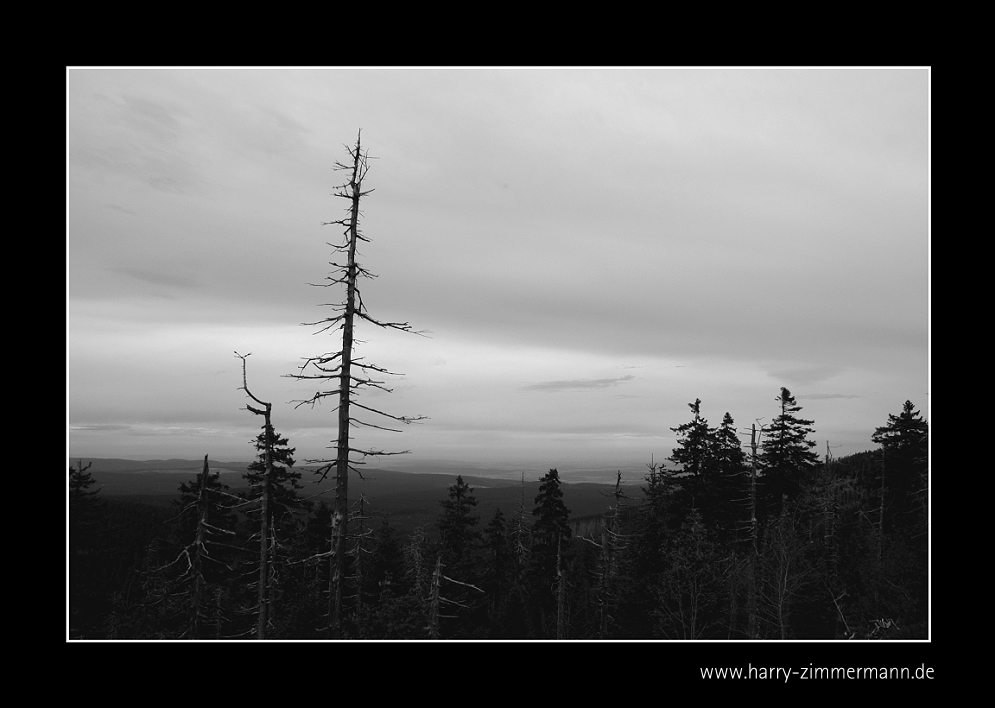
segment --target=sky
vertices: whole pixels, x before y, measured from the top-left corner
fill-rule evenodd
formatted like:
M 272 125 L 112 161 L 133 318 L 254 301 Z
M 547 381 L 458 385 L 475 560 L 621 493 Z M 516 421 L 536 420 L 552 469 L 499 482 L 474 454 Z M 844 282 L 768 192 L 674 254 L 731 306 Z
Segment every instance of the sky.
M 343 218 L 347 201 L 333 196 L 346 177 L 334 168 L 360 136 L 371 158 L 362 207 L 360 263 L 379 277 L 361 283 L 364 302 L 373 318 L 410 324 L 420 335 L 359 325 L 357 356 L 402 375 L 384 377 L 392 392 L 364 391 L 360 402 L 396 415 L 427 417 L 395 434 L 361 427 L 353 433 L 356 447 L 411 453 L 370 461 L 390 468 L 446 461 L 538 473 L 555 466 L 567 482 L 594 468 L 639 470 L 670 455 L 693 400 L 713 426 L 730 412 L 748 444 L 750 427 L 778 416 L 780 387 L 787 387 L 813 425 L 817 453 L 840 456 L 874 448 L 870 435 L 909 399 L 929 418 L 930 224 L 930 73 L 928 68 L 69 68 L 67 72 L 67 451 L 69 457 L 249 460 L 263 419 L 246 410 L 241 354 L 252 394 L 273 404 L 273 426 L 295 446 L 297 462 L 331 457 L 337 419 L 331 404 L 297 406 L 316 391 L 316 383 L 290 378 L 306 358 L 340 349 L 340 333 L 313 327 L 345 293 L 326 284 L 342 228 L 324 223 Z

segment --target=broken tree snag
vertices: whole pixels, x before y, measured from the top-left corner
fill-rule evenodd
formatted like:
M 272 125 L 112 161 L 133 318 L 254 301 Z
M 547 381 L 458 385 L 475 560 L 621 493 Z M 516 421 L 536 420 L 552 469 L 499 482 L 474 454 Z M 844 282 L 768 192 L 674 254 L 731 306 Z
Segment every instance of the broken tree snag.
M 246 409 L 255 414 L 264 416 L 265 448 L 265 473 L 262 485 L 261 496 L 260 557 L 258 592 L 258 606 L 257 639 L 261 640 L 265 639 L 265 632 L 268 619 L 269 594 L 269 510 L 270 484 L 273 474 L 272 450 L 273 432 L 271 421 L 272 404 L 261 400 L 252 394 L 247 385 L 246 370 L 246 359 L 251 353 L 243 356 L 235 352 L 236 356 L 242 360 L 243 374 L 243 386 L 241 387 L 252 400 L 264 407 L 261 410 L 246 404 Z
M 350 429 L 356 426 L 399 432 L 389 421 L 406 424 L 425 419 L 424 416 L 397 416 L 361 403 L 357 400 L 365 389 L 374 388 L 390 393 L 382 377 L 396 374 L 354 355 L 355 326 L 362 321 L 379 327 L 417 334 L 408 323 L 376 320 L 366 310 L 359 286 L 360 278 L 372 279 L 376 276 L 358 263 L 357 248 L 360 241 L 370 242 L 361 232 L 359 224 L 361 199 L 374 190 L 364 190 L 363 184 L 369 168 L 370 156 L 362 149 L 360 132 L 354 146 L 346 148 L 349 159 L 345 162 L 336 162 L 335 169 L 348 173 L 348 181 L 339 186 L 335 196 L 348 200 L 345 217 L 323 224 L 342 226 L 343 241 L 332 245 L 337 260 L 344 258 L 344 263 L 332 261 L 333 271 L 318 287 L 345 287 L 344 300 L 324 305 L 332 308 L 333 314 L 321 321 L 305 324 L 318 327 L 316 334 L 336 330 L 341 332 L 341 348 L 305 359 L 298 372 L 289 376 L 298 380 L 313 380 L 331 386 L 326 390 L 319 389 L 309 398 L 295 402 L 298 407 L 305 404 L 313 406 L 329 396 L 337 401 L 337 432 L 334 459 L 308 460 L 321 465 L 318 472 L 322 481 L 331 471 L 335 471 L 336 491 L 332 519 L 331 560 L 328 637 L 342 637 L 342 597 L 349 515 L 348 476 L 350 470 L 358 472 L 357 466 L 364 464 L 367 457 L 409 453 L 351 447 Z M 383 424 L 370 423 L 366 413 L 385 420 Z M 362 418 L 356 416 L 354 410 L 361 411 Z

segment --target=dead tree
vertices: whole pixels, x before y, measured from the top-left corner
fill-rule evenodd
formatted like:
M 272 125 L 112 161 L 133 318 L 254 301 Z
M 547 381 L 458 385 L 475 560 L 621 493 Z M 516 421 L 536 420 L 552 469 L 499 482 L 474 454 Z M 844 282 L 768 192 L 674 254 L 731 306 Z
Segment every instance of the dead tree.
M 246 404 L 246 409 L 255 414 L 264 416 L 265 446 L 265 472 L 261 492 L 260 555 L 258 598 L 259 610 L 257 628 L 257 639 L 261 640 L 265 639 L 265 631 L 268 619 L 267 614 L 269 603 L 269 565 L 270 557 L 269 508 L 270 486 L 273 475 L 272 449 L 273 431 L 271 421 L 272 404 L 259 399 L 250 392 L 247 386 L 246 371 L 246 359 L 251 353 L 243 356 L 235 352 L 236 356 L 242 360 L 243 374 L 243 385 L 241 389 L 254 401 L 265 408 L 261 410 Z
M 615 498 L 615 504 L 603 527 L 601 548 L 602 552 L 602 567 L 600 608 L 601 612 L 599 638 L 607 638 L 609 629 L 609 614 L 616 590 L 614 582 L 618 573 L 617 564 L 617 554 L 624 545 L 621 532 L 621 518 L 622 500 L 628 498 L 622 490 L 621 479 L 621 472 L 618 470 L 616 484 L 614 490 L 610 494 Z
M 468 610 L 472 609 L 469 605 L 442 595 L 441 590 L 443 581 L 458 586 L 471 589 L 481 594 L 485 594 L 484 590 L 474 585 L 456 580 L 442 573 L 442 554 L 437 554 L 437 563 L 432 576 L 430 593 L 428 600 L 428 611 L 429 623 L 428 627 L 429 639 L 440 639 L 440 619 L 455 619 L 457 615 L 448 615 L 439 614 L 443 605 L 447 606 L 447 611 L 458 611 L 458 609 L 449 610 L 448 608 L 460 608 Z
M 339 187 L 335 195 L 349 201 L 345 218 L 323 224 L 343 226 L 344 240 L 339 245 L 330 244 L 339 258 L 344 256 L 345 263 L 331 262 L 334 270 L 319 287 L 345 287 L 344 301 L 327 304 L 335 313 L 318 322 L 304 324 L 320 327 L 316 334 L 335 329 L 341 331 L 341 347 L 337 350 L 306 358 L 297 373 L 289 376 L 296 379 L 335 383 L 330 390 L 319 390 L 312 396 L 296 403 L 316 405 L 328 396 L 337 400 L 337 440 L 332 448 L 337 452 L 334 459 L 308 460 L 321 465 L 318 472 L 322 481 L 334 468 L 336 483 L 336 493 L 332 516 L 331 587 L 329 602 L 329 637 L 341 638 L 343 577 L 348 531 L 348 474 L 371 456 L 402 454 L 410 451 L 391 452 L 353 447 L 350 441 L 350 428 L 360 426 L 399 432 L 398 429 L 361 420 L 353 414 L 353 408 L 406 425 L 425 416 L 396 416 L 361 403 L 357 400 L 363 389 L 376 388 L 390 393 L 383 380 L 375 380 L 373 376 L 396 375 L 386 369 L 354 356 L 355 328 L 357 321 L 364 321 L 378 327 L 416 333 L 408 323 L 379 321 L 367 313 L 358 285 L 358 279 L 376 277 L 357 262 L 357 248 L 360 241 L 369 242 L 359 229 L 360 201 L 374 190 L 363 190 L 363 182 L 368 171 L 368 154 L 361 149 L 361 133 L 354 146 L 346 148 L 350 159 L 348 163 L 337 162 L 334 168 L 350 173 L 349 181 Z
M 200 635 L 201 605 L 204 582 L 201 559 L 206 550 L 205 543 L 205 534 L 207 522 L 208 510 L 207 493 L 209 470 L 208 456 L 205 455 L 197 508 L 197 514 L 198 522 L 191 563 L 191 571 L 193 578 L 193 589 L 191 593 L 191 619 L 187 634 L 188 638 L 197 639 Z
M 592 539 L 582 537 L 582 539 L 598 548 L 600 552 L 599 567 L 596 576 L 598 580 L 599 629 L 597 638 L 606 639 L 609 635 L 609 625 L 611 608 L 615 601 L 616 590 L 615 583 L 618 573 L 618 554 L 626 546 L 626 539 L 621 532 L 622 516 L 622 499 L 629 499 L 622 490 L 620 470 L 618 474 L 614 491 L 602 494 L 613 497 L 615 502 L 602 517 L 601 526 L 601 542 L 597 543 Z M 650 463 L 651 474 L 656 474 L 656 464 Z
M 519 567 L 524 567 L 529 551 L 531 544 L 530 531 L 525 522 L 525 492 L 524 471 L 521 476 L 521 491 L 519 507 L 516 517 L 516 524 L 513 532 L 514 538 L 514 549 Z
M 556 633 L 556 639 L 562 640 L 567 638 L 566 584 L 566 580 L 563 567 L 562 544 L 562 534 L 558 534 L 557 539 L 557 610 Z

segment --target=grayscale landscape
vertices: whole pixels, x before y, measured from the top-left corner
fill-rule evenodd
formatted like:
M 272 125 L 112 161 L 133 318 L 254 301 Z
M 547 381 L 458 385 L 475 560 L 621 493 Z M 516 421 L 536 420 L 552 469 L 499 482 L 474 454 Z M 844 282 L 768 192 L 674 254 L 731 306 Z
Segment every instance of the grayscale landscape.
M 659 640 L 668 641 L 863 640 L 924 641 L 930 638 L 930 71 L 929 67 L 136 68 L 69 67 L 67 71 L 67 639 L 93 640 Z

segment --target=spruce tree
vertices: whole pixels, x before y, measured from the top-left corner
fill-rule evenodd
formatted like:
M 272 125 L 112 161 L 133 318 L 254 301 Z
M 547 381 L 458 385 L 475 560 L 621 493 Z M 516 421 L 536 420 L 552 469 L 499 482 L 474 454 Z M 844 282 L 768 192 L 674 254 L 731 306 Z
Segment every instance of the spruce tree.
M 99 490 L 91 491 L 90 489 L 96 482 L 89 472 L 92 462 L 85 466 L 79 461 L 76 468 L 69 466 L 68 487 L 69 535 L 71 559 L 77 559 L 93 552 L 96 547 L 96 533 L 101 513 L 101 503 L 98 499 Z
M 899 415 L 889 415 L 887 425 L 877 428 L 871 438 L 873 442 L 881 446 L 881 465 L 889 504 L 894 510 L 892 516 L 899 527 L 916 525 L 914 510 L 925 510 L 927 482 L 929 438 L 929 425 L 908 399 Z
M 714 431 L 713 448 L 713 455 L 716 473 L 714 482 L 715 490 L 712 507 L 707 510 L 706 520 L 717 528 L 720 540 L 725 541 L 734 538 L 738 532 L 746 529 L 748 521 L 749 483 L 747 460 L 732 416 L 727 411 L 720 426 Z
M 311 504 L 298 498 L 298 491 L 304 488 L 300 485 L 301 473 L 293 469 L 295 448 L 288 447 L 288 439 L 270 427 L 269 438 L 273 470 L 269 480 L 269 497 L 267 505 L 271 524 L 276 524 L 275 528 L 286 533 L 296 529 L 298 517 L 309 510 Z M 258 499 L 262 493 L 266 469 L 265 457 L 267 429 L 264 425 L 262 431 L 253 442 L 258 454 L 257 459 L 249 465 L 248 470 L 242 477 L 251 485 L 247 499 Z M 258 528 L 258 517 L 254 523 Z
M 693 413 L 692 421 L 670 429 L 678 435 L 678 447 L 673 450 L 669 460 L 681 466 L 681 471 L 695 478 L 699 478 L 705 474 L 709 468 L 711 462 L 712 448 L 712 429 L 708 427 L 707 420 L 701 416 L 700 409 L 701 399 L 696 399 L 694 403 L 687 404 Z
M 287 611 L 284 595 L 296 585 L 288 562 L 292 555 L 305 553 L 301 541 L 311 503 L 298 497 L 301 473 L 293 469 L 295 449 L 288 446 L 288 439 L 282 436 L 270 425 L 262 425 L 262 430 L 253 442 L 257 452 L 257 458 L 242 476 L 250 486 L 249 493 L 241 495 L 258 504 L 246 512 L 249 537 L 256 540 L 259 550 L 256 556 L 260 566 L 258 583 L 264 583 L 256 603 L 265 603 L 265 611 L 260 614 L 265 626 L 257 629 L 257 638 L 265 638 L 266 626 L 276 628 L 277 609 Z M 260 537 L 262 530 L 266 529 L 267 540 Z M 261 516 L 266 513 L 265 525 Z
M 478 503 L 471 489 L 459 475 L 455 484 L 449 487 L 449 497 L 441 502 L 443 512 L 437 523 L 440 534 L 440 547 L 443 558 L 443 564 L 452 569 L 463 562 L 477 539 L 478 533 L 475 528 L 479 521 L 479 516 L 473 512 Z
M 459 475 L 455 484 L 449 487 L 449 498 L 440 502 L 443 512 L 437 523 L 440 534 L 438 556 L 441 560 L 440 575 L 440 589 L 444 612 L 440 616 L 440 632 L 443 637 L 471 637 L 476 635 L 478 626 L 485 621 L 483 591 L 479 586 L 483 572 L 480 560 L 479 538 L 480 534 L 476 527 L 480 517 L 474 512 L 477 502 L 472 490 Z
M 558 471 L 554 468 L 541 478 L 539 491 L 535 499 L 535 507 L 532 515 L 538 518 L 532 528 L 533 538 L 542 544 L 555 546 L 559 537 L 570 539 L 571 531 L 568 523 L 570 511 L 564 504 Z
M 816 445 L 815 441 L 808 439 L 808 435 L 814 432 L 813 421 L 800 418 L 795 415 L 802 410 L 787 388 L 783 387 L 777 399 L 781 412 L 769 427 L 761 445 L 762 451 L 760 459 L 762 472 L 762 500 L 761 507 L 767 513 L 780 514 L 783 499 L 792 500 L 798 496 L 808 476 L 818 464 L 818 455 L 811 449 Z
M 485 530 L 485 558 L 484 573 L 481 585 L 486 594 L 490 618 L 490 636 L 495 637 L 504 636 L 506 613 L 505 604 L 510 591 L 518 578 L 516 558 L 513 550 L 509 532 L 503 513 L 497 508 L 494 515 Z
M 69 566 L 69 638 L 81 638 L 94 635 L 107 604 L 102 597 L 100 577 L 103 564 L 100 551 L 101 522 L 103 515 L 103 506 L 97 496 L 100 490 L 90 491 L 95 481 L 89 472 L 92 462 L 84 466 L 79 460 L 76 467 L 70 466 L 68 480 Z
M 678 444 L 668 459 L 680 467 L 682 493 L 679 494 L 679 513 L 682 517 L 692 509 L 705 509 L 711 506 L 715 495 L 716 469 L 714 456 L 715 450 L 715 431 L 709 427 L 707 421 L 700 413 L 701 400 L 697 399 L 688 405 L 693 414 L 692 420 L 671 430 L 678 434 Z
M 569 509 L 565 506 L 557 469 L 553 468 L 541 478 L 539 492 L 535 499 L 533 514 L 536 518 L 532 531 L 533 544 L 531 550 L 529 567 L 529 585 L 533 611 L 536 615 L 533 624 L 544 637 L 556 637 L 558 629 L 560 590 L 563 568 L 563 552 L 571 536 L 569 524 Z

